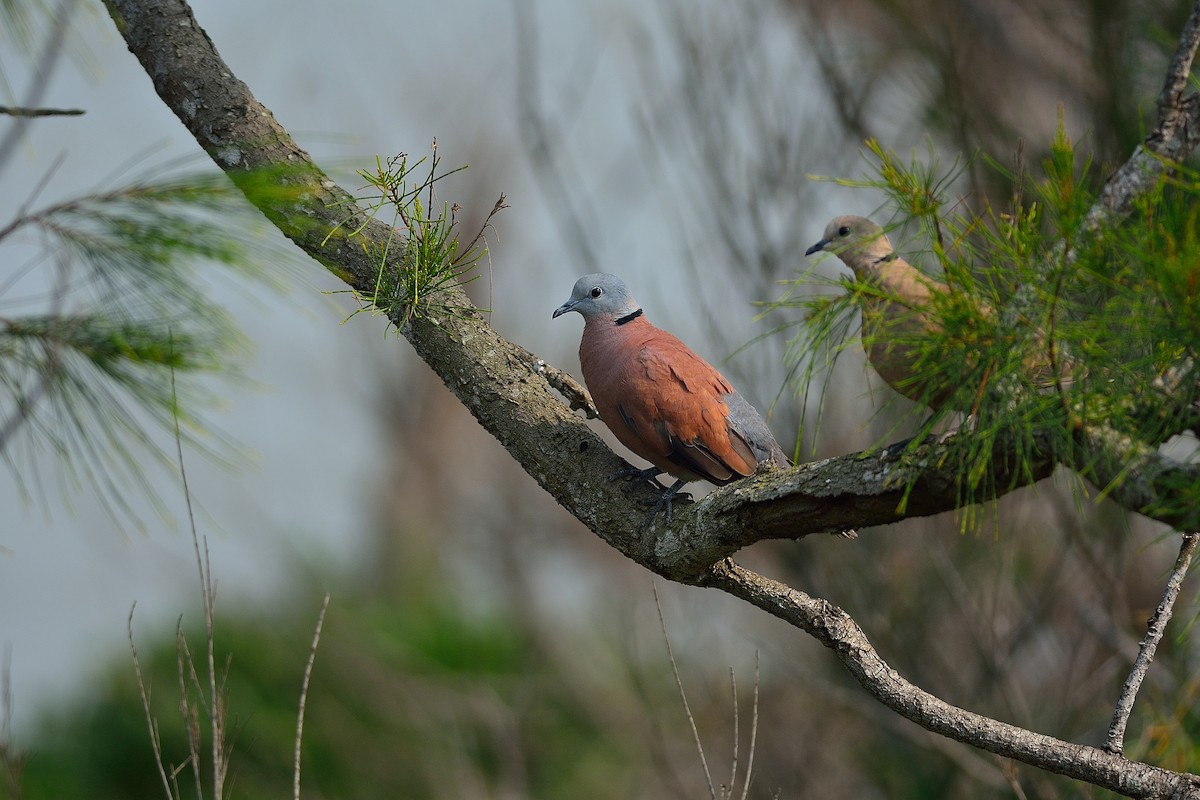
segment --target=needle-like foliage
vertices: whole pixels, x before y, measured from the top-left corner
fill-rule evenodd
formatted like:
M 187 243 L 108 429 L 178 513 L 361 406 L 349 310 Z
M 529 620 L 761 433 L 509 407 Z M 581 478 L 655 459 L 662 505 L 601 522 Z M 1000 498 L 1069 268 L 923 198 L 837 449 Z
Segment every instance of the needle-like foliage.
M 884 191 L 892 214 L 893 239 L 902 256 L 947 287 L 933 292 L 925 310 L 930 326 L 879 323 L 868 336 L 848 340 L 857 310 L 871 314 L 871 298 L 906 303 L 879 286 L 842 278 L 839 293 L 813 292 L 813 279 L 802 274 L 771 309 L 801 309 L 803 319 L 791 343 L 793 390 L 807 397 L 830 363 L 849 345 L 884 343 L 915 353 L 915 368 L 903 387 L 922 400 L 913 411 L 925 417 L 909 450 L 915 452 L 926 435 L 964 418 L 963 435 L 952 438 L 948 458 L 956 459 L 965 503 L 990 494 L 995 489 L 997 454 L 1008 453 L 1003 472 L 1011 482 L 1028 478 L 1036 453 L 1074 466 L 1088 478 L 1101 455 L 1079 451 L 1085 432 L 1104 429 L 1151 449 L 1194 425 L 1200 326 L 1196 312 L 1200 287 L 1200 236 L 1196 233 L 1200 175 L 1182 170 L 1141 201 L 1136 214 L 1123 225 L 1093 231 L 1087 217 L 1098 196 L 1098 179 L 1086 159 L 1081 159 L 1061 123 L 1047 159 L 1034 174 L 1021 163 L 1004 172 L 1014 190 L 1003 211 L 985 201 L 970 203 L 950 195 L 960 164 L 942 171 L 934 161 L 905 163 L 875 142 L 867 143 L 874 174 L 868 180 L 842 183 Z M 920 233 L 906 238 L 894 234 L 907 221 Z M 1099 481 L 1104 492 L 1114 488 L 1114 481 Z
M 0 230 L 0 246 L 8 251 L 9 266 L 0 275 L 0 452 L 25 492 L 36 486 L 46 454 L 64 489 L 91 484 L 112 513 L 137 522 L 135 494 L 159 501 L 147 482 L 147 465 L 169 463 L 171 454 L 159 434 L 173 429 L 177 414 L 188 442 L 221 459 L 233 454 L 227 443 L 207 434 L 201 411 L 216 402 L 212 383 L 197 380 L 204 372 L 236 377 L 235 353 L 242 340 L 230 317 L 209 299 L 200 268 L 216 263 L 253 273 L 255 243 L 243 201 L 222 177 L 200 176 L 137 184 L 59 203 L 37 211 L 23 210 Z M 13 253 L 33 251 L 22 267 L 12 268 Z M 171 395 L 171 371 L 179 376 L 179 402 Z
M 375 168 L 357 172 L 366 182 L 368 194 L 356 200 L 369 212 L 368 221 L 390 210 L 389 224 L 396 234 L 381 245 L 364 240 L 363 246 L 379 267 L 373 292 L 355 294 L 363 306 L 384 314 L 402 328 L 415 314 L 460 313 L 441 302 L 440 296 L 445 289 L 475 280 L 479 275 L 472 274 L 487 251 L 484 234 L 493 217 L 506 206 L 502 194 L 480 228 L 465 246 L 459 239 L 456 219 L 459 206 L 442 203 L 439 214 L 434 191 L 435 183 L 467 167 L 462 167 L 446 172 L 438 172 L 441 163 L 434 140 L 431 156 L 410 163 L 408 154 L 402 153 L 384 160 L 377 157 Z M 422 175 L 413 174 L 427 162 L 427 171 Z

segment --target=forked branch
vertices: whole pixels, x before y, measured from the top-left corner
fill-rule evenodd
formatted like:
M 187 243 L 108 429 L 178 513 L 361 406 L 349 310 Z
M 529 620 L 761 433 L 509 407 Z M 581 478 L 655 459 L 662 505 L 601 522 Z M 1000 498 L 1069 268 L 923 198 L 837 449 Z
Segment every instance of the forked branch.
M 447 313 L 392 319 L 417 352 L 480 422 L 546 491 L 601 538 L 638 563 L 669 579 L 721 588 L 806 631 L 830 647 L 865 688 L 887 706 L 932 731 L 1014 759 L 1136 797 L 1200 798 L 1200 778 L 1128 761 L 1119 755 L 1037 734 L 951 706 L 906 681 L 880 658 L 850 616 L 828 603 L 744 570 L 723 557 L 754 541 L 879 524 L 899 518 L 898 503 L 906 485 L 913 485 L 905 515 L 938 513 L 958 507 L 961 497 L 937 466 L 936 450 L 922 463 L 857 454 L 762 475 L 715 492 L 651 537 L 638 534 L 643 510 L 605 479 L 620 461 L 550 388 L 542 360 L 498 335 L 471 306 L 462 291 L 450 286 L 439 299 Z M 163 99 L 212 158 L 287 237 L 358 291 L 369 290 L 381 266 L 366 256 L 397 234 L 368 216 L 312 162 L 222 60 L 183 0 L 107 0 L 111 16 Z M 1163 141 L 1146 142 L 1104 190 L 1106 213 L 1120 213 L 1159 176 L 1196 145 L 1196 102 L 1191 94 L 1178 102 L 1183 112 L 1163 131 Z M 1049 474 L 1054 464 L 1034 457 L 1034 467 L 997 484 L 998 493 Z M 1194 55 L 1194 35 L 1180 49 Z M 583 397 L 562 381 L 576 405 Z
M 1132 669 L 1126 680 L 1115 708 L 1113 718 L 1103 747 L 1106 751 L 1119 755 L 1123 753 L 1125 732 L 1137 695 L 1173 612 L 1173 608 L 1194 555 L 1200 535 L 1191 531 L 1183 536 L 1180 551 L 1159 603 L 1147 624 L 1147 632 L 1141 644 Z

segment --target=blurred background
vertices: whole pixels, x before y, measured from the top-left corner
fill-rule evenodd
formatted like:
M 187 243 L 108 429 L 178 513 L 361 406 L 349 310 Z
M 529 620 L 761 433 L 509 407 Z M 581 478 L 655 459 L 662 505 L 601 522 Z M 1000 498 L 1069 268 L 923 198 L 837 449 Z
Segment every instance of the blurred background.
M 235 356 L 241 379 L 211 378 L 213 427 L 240 448 L 232 466 L 185 450 L 190 491 L 217 583 L 217 654 L 228 661 L 232 794 L 277 797 L 290 787 L 296 699 L 322 594 L 332 595 L 308 700 L 303 789 L 310 798 L 694 798 L 709 792 L 668 659 L 655 590 L 715 785 L 729 785 L 736 731 L 741 789 L 756 711 L 751 797 L 1097 797 L 1097 793 L 931 735 L 876 704 L 809 638 L 721 594 L 665 584 L 613 553 L 538 489 L 380 318 L 360 314 L 340 283 L 259 224 L 261 268 L 289 286 L 285 293 L 227 271 L 204 278 L 209 297 L 232 314 L 254 348 Z M 759 312 L 804 274 L 838 275 L 835 259 L 812 264 L 802 255 L 837 213 L 891 219 L 881 194 L 812 177 L 866 177 L 865 139 L 951 164 L 981 149 L 1001 163 L 1040 162 L 1062 108 L 1068 131 L 1104 172 L 1124 159 L 1153 120 L 1154 100 L 1189 3 L 1142 0 L 850 0 L 846 2 L 629 0 L 329 4 L 196 0 L 195 13 L 233 70 L 309 152 L 352 192 L 377 156 L 428 154 L 433 138 L 446 167 L 470 166 L 439 184 L 440 199 L 461 204 L 462 230 L 474 231 L 502 191 L 511 207 L 496 219 L 473 295 L 500 333 L 577 375 L 578 320 L 549 318 L 580 274 L 603 269 L 625 277 L 652 319 L 720 366 L 805 459 L 851 452 L 899 435 L 917 411 L 870 375 L 853 347 L 829 375 L 824 413 L 786 387 L 790 317 Z M 857 542 L 825 537 L 753 546 L 738 560 L 847 609 L 903 675 L 950 702 L 1061 738 L 1097 745 L 1178 546 L 1161 527 L 1128 516 L 1064 474 L 987 506 L 966 530 L 955 514 L 862 531 Z M 162 793 L 126 639 L 129 614 L 170 764 L 187 757 L 175 666 L 176 622 L 202 647 L 200 585 L 182 488 L 169 469 L 149 471 L 163 514 L 135 487 L 119 487 L 133 513 L 111 513 L 100 492 L 60 477 L 53 452 L 11 447 L 0 480 L 0 632 L 5 682 L 3 797 L 132 797 Z M 79 2 L 41 105 L 85 108 L 86 116 L 33 120 L 1 178 L 0 225 L 18 213 L 38 185 L 40 206 L 177 170 L 214 171 L 158 97 L 98 3 Z M 1184 633 L 1197 612 L 1190 580 L 1132 719 L 1127 753 L 1177 769 L 1197 768 L 1198 649 Z M 13 47 L 15 31 L 0 30 L 3 103 L 17 104 L 35 75 L 38 51 Z M 999 172 L 977 158 L 959 172 L 953 191 L 966 203 L 1004 205 L 1009 192 Z M 37 256 L 38 240 L 5 244 L 0 276 Z

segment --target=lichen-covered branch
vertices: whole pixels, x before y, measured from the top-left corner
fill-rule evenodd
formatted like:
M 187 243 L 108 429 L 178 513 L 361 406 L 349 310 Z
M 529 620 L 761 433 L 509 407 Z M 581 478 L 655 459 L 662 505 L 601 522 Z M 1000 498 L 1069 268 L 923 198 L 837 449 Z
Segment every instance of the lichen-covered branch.
M 450 286 L 437 299 L 449 312 L 394 320 L 414 348 L 480 422 L 553 497 L 612 546 L 656 572 L 674 580 L 694 581 L 711 563 L 759 539 L 790 537 L 895 521 L 905 482 L 915 469 L 852 455 L 763 476 L 726 489 L 681 515 L 655 539 L 638 534 L 644 509 L 619 486 L 605 481 L 623 462 L 550 390 L 553 384 L 576 408 L 587 404 L 580 388 L 525 349 L 500 337 L 471 307 L 464 293 Z M 346 192 L 333 183 L 229 70 L 183 1 L 109 0 L 109 11 L 160 94 L 204 149 L 286 236 L 357 290 L 369 294 L 379 267 L 368 255 L 397 234 L 389 227 L 369 219 Z M 954 508 L 960 499 L 950 487 L 954 476 L 931 471 L 926 490 L 915 493 L 906 515 L 933 514 Z
M 583 407 L 587 398 L 530 352 L 500 337 L 471 306 L 463 292 L 450 286 L 437 299 L 450 312 L 395 321 L 416 350 L 483 425 L 556 500 L 618 550 L 669 579 L 692 581 L 718 559 L 763 538 L 788 538 L 884 524 L 905 517 L 936 514 L 956 508 L 962 501 L 953 472 L 939 470 L 940 454 L 934 447 L 923 460 L 902 463 L 859 453 L 766 474 L 715 492 L 651 540 L 637 534 L 642 513 L 637 501 L 603 479 L 622 463 L 551 390 L 547 378 L 568 396 L 572 407 Z M 183 1 L 109 0 L 109 11 L 161 96 L 210 156 L 245 190 L 247 197 L 302 249 L 355 288 L 368 295 L 380 267 L 368 255 L 397 234 L 390 227 L 370 220 L 346 192 L 330 180 L 231 72 Z M 996 480 L 996 494 L 1050 474 L 1052 463 L 1035 458 L 1028 473 Z M 1009 454 L 997 451 L 997 469 L 1001 473 Z M 907 495 L 903 514 L 896 510 Z
M 827 603 L 762 579 L 724 560 L 732 552 L 763 538 L 788 538 L 880 524 L 903 517 L 949 511 L 963 502 L 952 470 L 940 466 L 940 444 L 900 458 L 855 454 L 762 474 L 719 490 L 675 515 L 674 524 L 641 533 L 644 509 L 606 478 L 623 463 L 562 400 L 550 383 L 544 361 L 497 334 L 455 286 L 440 291 L 437 312 L 392 318 L 411 345 L 477 419 L 555 499 L 605 541 L 640 564 L 670 579 L 722 588 L 813 634 L 832 648 L 864 686 L 891 707 L 930 730 L 1137 797 L 1200 797 L 1195 778 L 1127 761 L 1103 751 L 1062 742 L 957 709 L 907 683 L 878 657 L 851 618 Z M 372 219 L 315 165 L 221 59 L 184 0 L 106 0 L 110 14 L 162 98 L 210 156 L 286 236 L 367 298 L 380 266 L 368 255 L 398 234 Z M 1048 475 L 1054 465 L 1049 457 L 1035 454 L 1020 473 L 996 480 L 993 495 Z M 1146 185 L 1131 182 L 1110 186 L 1115 208 L 1128 201 Z M 553 372 L 554 384 L 577 407 L 586 407 L 586 395 Z M 997 474 L 1013 459 L 997 451 Z M 1189 137 L 1180 148 L 1195 147 Z
M 1196 497 L 1200 486 L 1200 464 L 1177 461 L 1163 454 L 1157 449 L 1124 434 L 1105 428 L 1090 428 L 1079 432 L 1077 448 L 1070 466 L 1099 487 L 1110 497 L 1125 507 L 1139 511 L 1150 517 L 1167 523 L 1180 530 L 1195 530 L 1200 524 L 1200 498 Z
M 1158 99 L 1159 121 L 1155 128 L 1125 163 L 1110 177 L 1103 190 L 1099 201 L 1089 212 L 1086 227 L 1093 230 L 1112 223 L 1114 219 L 1126 216 L 1131 212 L 1134 200 L 1144 195 L 1164 176 L 1193 152 L 1200 141 L 1200 100 L 1195 93 L 1185 94 L 1197 49 L 1200 45 L 1200 3 L 1196 3 L 1186 22 Z
M 881 658 L 856 622 L 843 610 L 826 601 L 755 574 L 728 560 L 713 567 L 703 585 L 719 588 L 809 633 L 835 653 L 855 679 L 884 705 L 929 730 L 1017 761 L 1082 780 L 1134 798 L 1200 798 L 1200 777 L 1176 773 L 1130 760 L 1098 748 L 1071 743 L 1021 728 L 953 706 L 911 684 Z

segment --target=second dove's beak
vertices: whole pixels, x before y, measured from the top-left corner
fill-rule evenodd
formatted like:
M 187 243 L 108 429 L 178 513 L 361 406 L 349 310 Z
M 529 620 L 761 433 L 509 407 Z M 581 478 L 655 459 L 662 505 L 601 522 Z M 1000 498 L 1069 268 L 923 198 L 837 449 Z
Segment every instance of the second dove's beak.
M 808 256 L 825 249 L 828 244 L 830 244 L 830 240 L 826 239 L 822 239 L 822 240 L 814 244 L 805 251 L 805 255 Z

